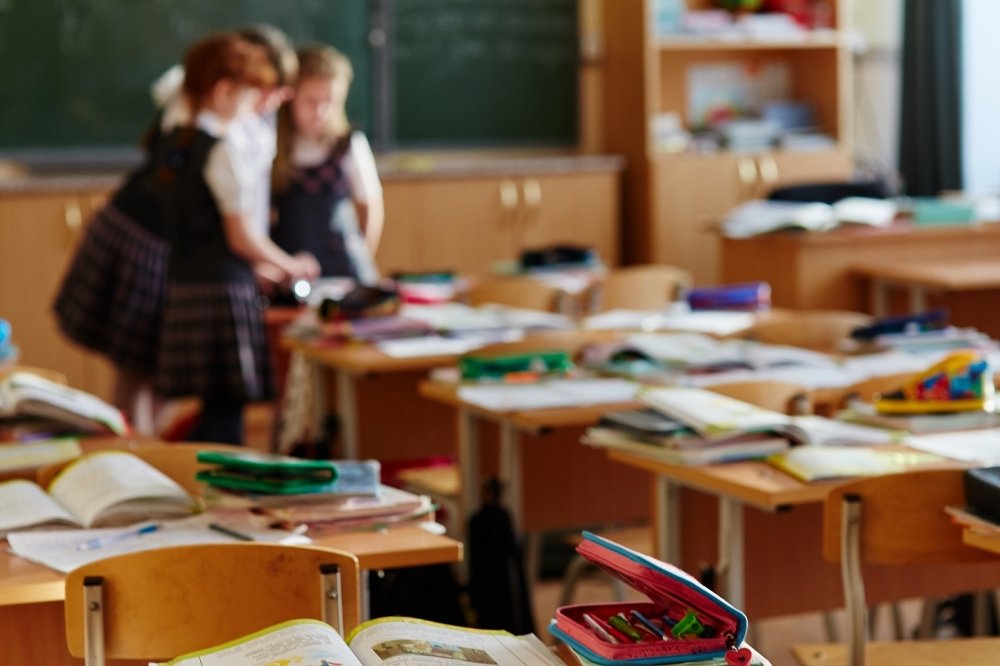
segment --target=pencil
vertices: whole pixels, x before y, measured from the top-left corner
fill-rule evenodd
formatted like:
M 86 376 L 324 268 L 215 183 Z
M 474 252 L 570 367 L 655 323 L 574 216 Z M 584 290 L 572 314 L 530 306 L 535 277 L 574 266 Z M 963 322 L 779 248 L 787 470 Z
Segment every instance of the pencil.
M 254 537 L 217 523 L 210 523 L 208 527 L 212 530 L 226 535 L 238 540 L 245 541 L 254 541 Z

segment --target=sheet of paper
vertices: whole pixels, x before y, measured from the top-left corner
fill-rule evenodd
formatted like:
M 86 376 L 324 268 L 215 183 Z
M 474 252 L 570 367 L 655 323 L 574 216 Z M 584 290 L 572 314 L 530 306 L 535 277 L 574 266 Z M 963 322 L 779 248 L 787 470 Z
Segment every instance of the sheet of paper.
M 984 429 L 945 433 L 907 436 L 904 441 L 907 446 L 951 459 L 985 465 L 1000 465 L 1000 429 Z
M 208 525 L 218 518 L 212 514 L 203 514 L 192 518 L 160 523 L 162 527 L 156 531 L 115 541 L 116 535 L 133 533 L 137 527 L 59 530 L 43 531 L 13 532 L 8 535 L 8 542 L 12 551 L 19 556 L 65 573 L 84 564 L 117 555 L 166 547 L 210 543 L 230 543 L 234 541 L 234 537 L 209 529 Z M 308 537 L 279 530 L 251 529 L 226 521 L 225 525 L 250 536 L 256 541 L 296 544 L 312 543 Z M 107 540 L 107 545 L 82 551 L 79 546 L 94 539 Z

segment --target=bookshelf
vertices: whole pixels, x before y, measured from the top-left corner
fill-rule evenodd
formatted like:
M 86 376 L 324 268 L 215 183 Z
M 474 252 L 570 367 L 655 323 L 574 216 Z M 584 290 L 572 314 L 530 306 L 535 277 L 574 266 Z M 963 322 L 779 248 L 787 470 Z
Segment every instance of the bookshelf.
M 710 229 L 731 208 L 748 199 L 763 196 L 776 186 L 813 181 L 847 179 L 851 171 L 851 63 L 845 28 L 850 0 L 826 0 L 828 27 L 767 39 L 730 34 L 716 36 L 656 35 L 655 0 L 603 0 L 600 33 L 602 52 L 601 132 L 604 150 L 625 155 L 627 164 L 623 185 L 624 213 L 624 254 L 629 263 L 668 263 L 691 271 L 698 285 L 721 281 L 719 237 Z M 744 72 L 748 85 L 762 87 L 749 95 L 805 102 L 812 111 L 815 129 L 830 139 L 824 147 L 807 150 L 704 148 L 669 149 L 660 146 L 651 128 L 657 118 L 672 114 L 686 131 L 696 124 L 699 104 L 719 72 Z M 716 6 L 709 0 L 685 0 L 686 10 L 706 10 Z

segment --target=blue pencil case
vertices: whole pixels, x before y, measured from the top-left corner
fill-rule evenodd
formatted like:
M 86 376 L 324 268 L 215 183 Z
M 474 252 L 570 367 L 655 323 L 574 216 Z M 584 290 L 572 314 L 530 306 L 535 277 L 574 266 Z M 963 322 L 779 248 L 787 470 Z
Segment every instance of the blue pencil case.
M 569 605 L 558 608 L 549 628 L 550 633 L 588 660 L 607 666 L 622 664 L 640 666 L 725 658 L 729 664 L 750 664 L 751 650 L 742 646 L 748 627 L 746 615 L 682 570 L 589 532 L 583 532 L 584 540 L 577 548 L 577 552 L 626 584 L 646 595 L 649 601 Z M 617 616 L 624 617 L 626 622 L 623 626 Z

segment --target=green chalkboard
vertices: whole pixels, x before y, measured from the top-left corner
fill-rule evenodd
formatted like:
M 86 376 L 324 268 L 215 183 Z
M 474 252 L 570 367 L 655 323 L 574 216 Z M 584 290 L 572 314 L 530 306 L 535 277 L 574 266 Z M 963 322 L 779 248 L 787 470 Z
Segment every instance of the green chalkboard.
M 382 147 L 572 144 L 576 141 L 577 95 L 577 0 L 0 0 L 0 153 L 87 147 L 116 148 L 134 146 L 155 114 L 149 92 L 151 82 L 171 65 L 180 61 L 188 44 L 212 32 L 264 21 L 283 29 L 294 42 L 319 41 L 332 44 L 348 54 L 355 66 L 355 79 L 348 102 L 349 117 Z
M 284 30 L 294 42 L 320 41 L 332 44 L 352 58 L 357 75 L 347 104 L 351 120 L 365 129 L 371 119 L 371 95 L 367 34 L 368 12 L 366 0 L 0 0 L 0 150 L 94 146 L 111 147 L 134 145 L 154 114 L 149 89 L 151 82 L 169 66 L 180 61 L 188 44 L 214 31 L 235 28 L 251 22 L 268 22 Z
M 392 77 L 392 139 L 397 145 L 434 144 L 573 144 L 577 139 L 577 0 L 394 0 L 389 42 Z

